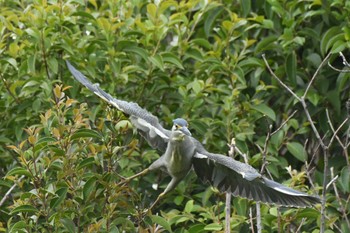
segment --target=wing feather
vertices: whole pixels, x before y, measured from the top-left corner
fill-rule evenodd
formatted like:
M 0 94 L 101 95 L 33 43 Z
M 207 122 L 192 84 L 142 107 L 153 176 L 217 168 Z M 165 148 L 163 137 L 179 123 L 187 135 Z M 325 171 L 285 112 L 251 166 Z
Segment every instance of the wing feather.
M 157 117 L 156 117 L 146 110 L 140 107 L 137 103 L 129 102 L 117 99 L 112 97 L 112 96 L 101 89 L 98 84 L 93 84 L 79 71 L 75 67 L 71 65 L 69 61 L 66 61 L 67 66 L 73 76 L 77 80 L 91 91 L 108 103 L 115 107 L 129 116 L 132 123 L 137 128 L 139 132 L 148 142 L 151 146 L 160 150 L 165 151 L 170 134 L 170 131 L 163 128 L 160 124 Z
M 301 207 L 307 207 L 321 202 L 319 198 L 287 187 L 274 181 L 270 180 L 265 177 L 260 175 L 254 168 L 249 165 L 245 164 L 223 155 L 210 153 L 201 147 L 199 147 L 199 152 L 196 153 L 193 158 L 193 166 L 196 173 L 201 179 L 204 182 L 208 182 L 221 191 L 229 191 L 234 195 L 261 202 L 275 204 L 284 206 Z

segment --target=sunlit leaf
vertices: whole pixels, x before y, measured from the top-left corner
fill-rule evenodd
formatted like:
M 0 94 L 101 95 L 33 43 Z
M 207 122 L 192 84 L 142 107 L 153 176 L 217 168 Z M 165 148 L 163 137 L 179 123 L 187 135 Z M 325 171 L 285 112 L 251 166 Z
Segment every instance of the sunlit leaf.
M 221 228 L 223 228 L 221 224 L 217 223 L 213 223 L 206 225 L 204 228 L 204 230 L 211 231 L 219 231 L 223 229 Z
M 149 217 L 153 220 L 152 221 L 158 224 L 163 227 L 163 228 L 169 232 L 172 232 L 171 228 L 168 221 L 162 217 L 157 215 L 153 215 Z

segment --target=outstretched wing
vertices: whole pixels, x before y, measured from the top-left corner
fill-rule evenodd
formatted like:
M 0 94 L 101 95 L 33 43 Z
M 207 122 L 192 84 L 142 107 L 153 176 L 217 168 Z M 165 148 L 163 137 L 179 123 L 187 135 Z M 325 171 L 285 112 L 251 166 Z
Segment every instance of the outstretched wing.
M 285 206 L 300 207 L 307 207 L 321 202 L 319 198 L 307 194 L 287 187 L 274 181 L 268 179 L 257 172 L 254 168 L 249 165 L 245 164 L 223 155 L 210 153 L 203 149 L 202 149 L 193 156 L 193 166 L 196 173 L 201 179 L 204 182 L 208 182 L 222 192 L 228 191 L 232 193 L 232 195 L 246 198 L 257 201 Z
M 91 91 L 104 100 L 129 116 L 132 123 L 137 128 L 139 132 L 148 142 L 153 148 L 156 148 L 165 152 L 171 131 L 164 129 L 160 124 L 157 117 L 153 115 L 146 110 L 140 107 L 137 103 L 129 102 L 117 99 L 112 97 L 112 96 L 101 89 L 98 84 L 93 84 L 79 71 L 71 65 L 69 61 L 66 61 L 67 66 L 71 73 L 75 78 L 77 80 Z

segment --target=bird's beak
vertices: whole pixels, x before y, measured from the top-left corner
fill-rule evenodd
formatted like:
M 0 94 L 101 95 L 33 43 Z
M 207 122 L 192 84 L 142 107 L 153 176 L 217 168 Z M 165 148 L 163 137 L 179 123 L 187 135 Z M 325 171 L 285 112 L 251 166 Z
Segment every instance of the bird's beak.
M 181 131 L 186 135 L 191 136 L 191 133 L 187 127 L 183 126 L 184 127 L 181 127 L 180 131 Z

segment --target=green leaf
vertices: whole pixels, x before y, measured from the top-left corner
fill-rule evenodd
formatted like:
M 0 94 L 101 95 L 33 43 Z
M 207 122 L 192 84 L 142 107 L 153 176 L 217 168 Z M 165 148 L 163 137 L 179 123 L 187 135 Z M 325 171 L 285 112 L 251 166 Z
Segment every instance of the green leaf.
M 336 54 L 343 51 L 347 46 L 347 43 L 345 41 L 341 40 L 337 40 L 333 45 L 331 51 L 331 53 L 336 53 Z
M 204 229 L 204 230 L 211 231 L 218 231 L 222 230 L 222 225 L 218 223 L 212 223 L 210 224 L 205 226 Z
M 307 159 L 307 155 L 306 151 L 302 145 L 300 143 L 296 142 L 290 142 L 288 143 L 287 144 L 287 148 L 290 153 L 297 159 L 303 162 L 305 162 Z
M 0 136 L 0 143 L 14 144 L 12 140 L 6 137 L 2 136 Z
M 32 177 L 32 175 L 27 169 L 20 167 L 16 167 L 12 169 L 5 175 L 7 176 L 22 175 L 29 176 L 27 177 Z
M 84 11 L 79 11 L 75 12 L 71 15 L 74 16 L 79 16 L 85 18 L 90 19 L 95 21 L 96 20 L 93 15 L 90 14 Z
M 10 213 L 12 215 L 16 214 L 17 213 L 29 213 L 38 212 L 38 211 L 34 206 L 30 205 L 23 205 L 19 206 L 13 209 Z
M 269 107 L 265 104 L 261 104 L 257 105 L 252 105 L 251 108 L 257 111 L 258 111 L 264 115 L 268 116 L 268 117 L 274 121 L 276 120 L 276 116 L 274 111 Z
M 143 59 L 144 59 L 146 62 L 148 58 L 148 54 L 146 50 L 140 47 L 134 46 L 128 46 L 124 48 L 123 51 L 137 54 L 138 55 Z
M 203 38 L 197 38 L 190 41 L 191 46 L 192 45 L 198 45 L 203 47 L 209 50 L 212 49 L 212 45 L 213 44 L 209 43 L 209 41 Z
M 24 232 L 22 233 L 28 232 L 26 228 L 27 228 L 27 223 L 23 221 L 19 221 L 17 222 L 10 227 L 9 232 L 10 233 L 19 233 Z
M 149 58 L 149 59 L 152 63 L 153 64 L 161 70 L 164 71 L 164 64 L 162 58 L 159 54 L 154 55 L 156 56 L 150 57 Z
M 200 224 L 196 224 L 192 225 L 188 228 L 188 232 L 190 233 L 194 233 L 203 232 L 204 230 L 205 225 L 201 223 Z
M 87 158 L 86 158 L 82 161 L 81 161 L 77 167 L 77 170 L 79 170 L 90 165 L 95 163 L 95 158 L 93 157 L 89 157 Z
M 5 61 L 11 65 L 17 70 L 18 69 L 17 62 L 14 58 L 6 58 L 1 60 Z
M 304 218 L 304 217 L 309 219 L 311 218 L 318 219 L 316 218 L 320 217 L 320 212 L 318 210 L 311 208 L 305 208 L 307 209 L 302 209 L 298 214 L 298 218 Z
M 211 33 L 211 31 L 213 27 L 213 25 L 216 19 L 219 15 L 224 9 L 224 8 L 220 6 L 212 9 L 207 12 L 207 16 L 204 23 L 204 29 L 206 37 L 209 37 Z
M 294 51 L 288 55 L 286 59 L 286 62 L 285 67 L 288 78 L 293 86 L 297 85 L 296 84 L 296 76 L 297 64 L 296 55 Z
M 194 201 L 193 200 L 189 200 L 186 204 L 185 207 L 184 212 L 188 213 L 192 212 L 194 204 Z
M 201 52 L 202 51 L 197 50 L 199 49 L 194 48 L 190 48 L 185 52 L 187 53 L 185 53 L 187 57 L 190 57 L 200 62 L 203 62 L 203 56 Z
M 152 19 L 155 19 L 157 14 L 157 6 L 153 3 L 149 3 L 147 6 L 147 12 Z
M 342 37 L 342 31 L 340 27 L 338 26 L 336 26 L 329 29 L 328 30 L 323 36 L 321 40 L 320 48 L 321 50 L 321 54 L 324 56 L 331 47 L 332 47 L 336 40 L 341 38 Z M 340 38 L 339 36 L 340 34 Z
M 345 166 L 342 170 L 339 178 L 339 182 L 337 182 L 338 184 L 341 188 L 344 193 L 349 193 L 350 191 L 350 175 L 349 170 L 347 166 Z
M 35 151 L 37 151 L 42 149 L 46 146 L 51 143 L 53 143 L 57 141 L 55 138 L 51 137 L 45 137 L 38 139 L 39 140 L 35 143 L 34 150 Z
M 246 17 L 250 12 L 251 14 L 251 1 L 241 0 L 240 3 L 241 1 L 241 5 L 243 16 Z
M 63 202 L 63 201 L 66 197 L 67 192 L 68 188 L 67 187 L 63 187 L 63 188 L 58 189 L 56 192 L 57 197 L 54 197 L 51 201 L 50 203 L 50 207 L 53 208 L 57 207 L 59 204 Z
M 36 69 L 35 70 L 36 56 L 36 52 L 34 55 L 30 55 L 27 59 L 28 71 L 30 73 L 35 73 Z
M 60 220 L 60 221 L 64 227 L 68 232 L 73 233 L 77 232 L 76 229 L 76 227 L 74 223 L 71 219 L 65 218 L 61 219 Z
M 262 52 L 267 50 L 271 50 L 277 47 L 276 42 L 278 38 L 278 36 L 271 36 L 263 38 L 262 39 L 257 45 L 255 48 L 255 54 L 258 54 Z
M 150 217 L 152 221 L 153 222 L 158 224 L 162 226 L 163 228 L 169 232 L 172 232 L 169 222 L 167 220 L 160 216 L 154 215 L 150 216 Z
M 100 139 L 102 139 L 102 137 L 97 131 L 90 129 L 81 129 L 77 130 L 71 137 L 71 140 L 82 138 L 90 137 Z
M 161 56 L 164 62 L 170 63 L 175 65 L 176 66 L 181 69 L 185 69 L 184 68 L 179 58 L 174 55 L 174 54 L 167 52 L 166 53 L 162 53 Z
M 55 74 L 59 73 L 58 72 L 58 62 L 56 58 L 52 57 L 48 59 L 48 65 L 51 71 Z
M 88 200 L 89 197 L 91 193 L 95 188 L 95 185 L 97 178 L 93 176 L 89 179 L 88 180 L 84 185 L 83 190 L 83 196 L 85 201 Z

